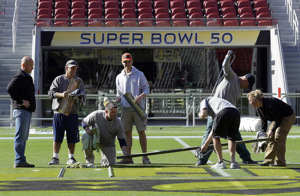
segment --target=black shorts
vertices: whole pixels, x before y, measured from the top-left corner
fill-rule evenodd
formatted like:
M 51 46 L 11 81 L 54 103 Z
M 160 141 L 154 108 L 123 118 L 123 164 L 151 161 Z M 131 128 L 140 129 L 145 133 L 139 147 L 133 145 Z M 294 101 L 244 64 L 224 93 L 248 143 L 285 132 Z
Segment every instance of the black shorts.
M 239 131 L 240 119 L 240 114 L 238 110 L 234 108 L 226 108 L 219 112 L 217 116 L 215 117 L 213 122 L 213 126 L 212 131 L 213 129 L 212 137 L 215 138 L 221 137 L 222 138 L 234 141 L 236 141 L 236 136 Z

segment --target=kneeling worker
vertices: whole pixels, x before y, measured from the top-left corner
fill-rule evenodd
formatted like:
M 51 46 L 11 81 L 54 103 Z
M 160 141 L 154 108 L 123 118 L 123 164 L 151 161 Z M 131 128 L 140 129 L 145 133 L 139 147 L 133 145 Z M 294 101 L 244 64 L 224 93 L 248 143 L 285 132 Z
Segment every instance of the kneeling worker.
M 85 141 L 89 139 L 93 135 L 100 138 L 96 138 L 96 143 L 99 142 L 98 146 L 101 150 L 102 157 L 101 161 L 101 165 L 106 166 L 114 166 L 116 163 L 116 159 L 115 138 L 117 137 L 124 155 L 128 155 L 127 147 L 126 143 L 124 130 L 121 121 L 117 116 L 117 109 L 118 105 L 115 101 L 105 98 L 104 102 L 105 110 L 98 110 L 93 112 L 84 118 L 82 122 L 82 126 L 86 132 L 82 137 L 82 144 L 88 143 Z M 93 149 L 83 146 L 85 150 L 85 155 L 86 163 L 90 164 L 94 164 L 94 159 Z M 95 127 L 99 132 L 98 134 L 94 133 L 90 127 L 90 126 Z
M 200 106 L 200 110 L 199 117 L 202 119 L 206 118 L 208 115 L 212 117 L 213 123 L 212 130 L 209 135 L 203 146 L 201 146 L 201 152 L 206 152 L 208 146 L 213 139 L 213 145 L 218 157 L 218 162 L 211 168 L 218 169 L 225 169 L 226 165 L 223 160 L 222 151 L 222 147 L 221 143 L 220 138 L 228 139 L 228 146 L 231 158 L 231 162 L 230 169 L 237 169 L 241 167 L 237 164 L 235 160 L 236 142 L 236 136 L 239 131 L 240 119 L 240 114 L 237 108 L 227 100 L 215 97 L 209 97 L 201 101 Z

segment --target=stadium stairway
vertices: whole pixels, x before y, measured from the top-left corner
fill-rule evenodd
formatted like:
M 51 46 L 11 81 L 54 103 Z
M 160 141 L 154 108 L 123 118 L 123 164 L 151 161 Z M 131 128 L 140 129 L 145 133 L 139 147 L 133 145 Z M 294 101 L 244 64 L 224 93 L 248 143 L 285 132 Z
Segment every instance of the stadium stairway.
M 295 46 L 295 36 L 293 35 L 293 31 L 289 21 L 288 15 L 286 10 L 285 1 L 279 0 L 271 0 L 270 3 L 270 7 L 273 11 L 272 16 L 277 18 L 282 46 L 283 54 L 285 62 L 285 65 L 288 83 L 289 93 L 295 93 L 296 91 L 300 91 L 299 79 L 300 71 L 299 67 L 300 57 L 300 53 L 298 50 L 298 46 Z M 300 2 L 297 0 L 293 0 L 293 9 L 297 12 L 295 13 L 300 13 Z M 295 99 L 291 99 L 291 104 L 295 109 Z M 299 16 L 298 19 L 299 21 Z
M 11 0 L 0 0 L 0 27 L 1 25 L 0 34 L 0 95 L 7 95 L 6 87 L 11 79 L 16 73 L 20 68 L 20 61 L 23 56 L 32 56 L 32 30 L 34 27 L 34 13 L 36 5 L 36 0 L 26 0 L 20 1 L 20 7 L 18 21 L 16 42 L 15 53 L 13 52 L 12 39 L 12 24 L 15 7 L 15 1 Z M 0 100 L 0 118 L 9 118 L 10 114 L 10 100 Z M 0 126 L 8 126 L 11 124 L 8 122 L 0 121 Z

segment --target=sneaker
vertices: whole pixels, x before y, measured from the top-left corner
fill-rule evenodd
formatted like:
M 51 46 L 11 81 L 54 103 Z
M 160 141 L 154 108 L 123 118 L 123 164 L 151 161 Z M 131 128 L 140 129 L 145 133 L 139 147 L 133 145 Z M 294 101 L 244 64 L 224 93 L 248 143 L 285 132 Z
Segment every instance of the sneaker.
M 71 158 L 69 158 L 67 162 L 68 165 L 72 165 L 71 164 L 77 163 L 76 159 L 73 157 Z
M 234 162 L 232 164 L 231 162 L 230 169 L 237 169 L 241 168 L 238 163 Z
M 105 158 L 106 159 L 102 159 L 101 162 L 100 162 L 102 166 L 109 166 L 109 161 Z
M 257 161 L 253 161 L 250 157 L 249 159 L 243 160 L 243 162 L 241 163 L 246 164 L 258 164 L 258 162 Z
M 260 164 L 257 165 L 261 166 L 270 166 L 270 164 L 268 163 L 264 163 Z
M 30 164 L 26 162 L 21 162 L 23 163 L 18 163 L 14 165 L 14 168 L 24 168 L 31 167 L 35 167 L 35 165 L 34 164 Z
M 198 159 L 198 160 L 195 165 L 196 166 L 204 165 L 206 164 L 202 162 L 201 159 Z
M 126 157 L 124 158 L 119 162 L 116 163 L 118 164 L 134 164 L 133 160 L 131 159 L 133 158 Z
M 211 167 L 211 168 L 216 169 L 226 169 L 226 165 L 225 162 L 220 162 L 222 163 L 218 162 L 216 164 Z
M 142 160 L 143 164 L 151 164 L 151 163 L 148 157 L 143 157 Z
M 54 157 L 52 159 L 48 164 L 49 165 L 58 165 L 59 163 L 59 159 Z

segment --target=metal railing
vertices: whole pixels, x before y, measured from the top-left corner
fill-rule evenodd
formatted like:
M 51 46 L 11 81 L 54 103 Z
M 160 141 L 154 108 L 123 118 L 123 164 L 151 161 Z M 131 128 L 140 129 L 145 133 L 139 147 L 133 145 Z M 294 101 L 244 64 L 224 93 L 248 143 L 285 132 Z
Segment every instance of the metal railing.
M 186 126 L 189 126 L 189 121 L 192 120 L 192 126 L 195 126 L 195 121 L 200 118 L 196 115 L 199 111 L 200 106 L 200 101 L 204 98 L 210 96 L 210 93 L 172 93 L 168 94 L 162 93 L 164 94 L 151 94 L 147 96 L 146 101 L 146 113 L 149 115 L 148 120 L 186 120 Z M 97 109 L 103 109 L 102 102 L 104 97 L 108 97 L 115 98 L 115 94 L 87 94 L 87 100 L 97 100 L 93 106 L 97 106 L 92 108 L 93 111 Z M 242 116 L 254 116 L 249 114 L 249 105 L 247 100 L 245 103 L 245 99 L 247 99 L 247 94 L 244 93 L 241 98 L 237 104 L 237 108 L 238 108 Z M 12 115 L 13 111 L 12 102 L 9 95 L 0 95 L 0 100 L 11 100 L 10 111 L 10 118 L 0 118 L 0 121 L 10 122 L 12 128 L 14 121 Z M 291 97 L 298 98 L 300 97 L 300 93 L 283 93 L 279 95 L 276 93 L 263 94 L 266 96 L 277 96 L 282 98 Z M 43 117 L 39 116 L 40 117 L 33 117 L 32 120 L 39 121 L 49 121 L 54 120 L 51 118 Z M 42 100 L 51 100 L 47 95 L 36 95 L 37 101 Z M 87 111 L 87 115 L 92 111 Z M 84 119 L 81 116 L 80 120 Z M 49 110 L 52 108 L 48 108 Z M 299 118 L 299 116 L 296 117 Z
M 19 0 L 15 0 L 15 8 L 13 17 L 12 26 L 12 44 L 13 52 L 15 53 L 16 38 L 17 32 L 18 19 L 19 11 Z
M 287 13 L 289 17 L 289 22 L 293 30 L 293 34 L 295 37 L 295 41 L 294 45 L 298 47 L 298 52 L 299 50 L 299 25 L 298 18 L 296 12 L 293 8 L 293 4 L 292 0 L 285 0 L 286 10 Z

